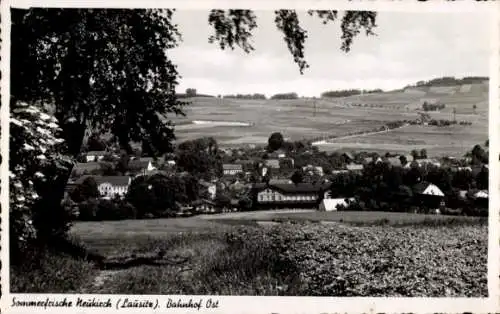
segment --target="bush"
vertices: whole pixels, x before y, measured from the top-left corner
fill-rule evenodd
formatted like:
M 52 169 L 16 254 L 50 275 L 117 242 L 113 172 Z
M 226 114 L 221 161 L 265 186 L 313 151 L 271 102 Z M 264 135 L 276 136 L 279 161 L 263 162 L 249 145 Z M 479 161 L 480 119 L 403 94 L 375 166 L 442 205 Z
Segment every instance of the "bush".
M 82 293 L 81 289 L 93 279 L 97 270 L 93 264 L 67 255 L 55 252 L 46 248 L 31 246 L 22 264 L 11 266 L 10 273 L 10 288 L 12 293 L 72 293 L 70 292 Z
M 137 212 L 134 206 L 127 202 L 123 200 L 119 199 L 108 200 L 104 199 L 99 200 L 91 199 L 78 204 L 79 212 L 78 220 L 85 221 L 119 220 L 130 219 L 137 219 Z
M 91 221 L 98 220 L 97 215 L 99 203 L 97 199 L 89 199 L 89 200 L 82 202 L 78 205 L 79 211 L 78 220 L 87 221 Z

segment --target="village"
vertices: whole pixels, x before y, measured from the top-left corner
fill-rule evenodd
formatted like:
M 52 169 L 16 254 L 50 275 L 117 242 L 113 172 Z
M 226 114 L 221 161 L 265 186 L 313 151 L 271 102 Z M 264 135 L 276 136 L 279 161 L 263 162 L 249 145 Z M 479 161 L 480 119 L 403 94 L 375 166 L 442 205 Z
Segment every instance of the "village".
M 175 153 L 159 158 L 140 156 L 130 157 L 104 150 L 84 152 L 74 168 L 66 190 L 66 201 L 79 213 L 79 205 L 87 201 L 80 193 L 74 198 L 76 188 L 89 181 L 99 193 L 85 193 L 96 198 L 94 216 L 80 215 L 80 219 L 100 220 L 98 216 L 130 218 L 182 217 L 201 214 L 278 209 L 316 209 L 322 211 L 349 210 L 375 210 L 413 212 L 440 214 L 459 214 L 478 215 L 478 208 L 482 208 L 482 215 L 487 215 L 488 199 L 488 174 L 487 151 L 478 144 L 462 158 L 445 157 L 439 158 L 428 158 L 426 151 L 413 151 L 408 155 L 366 153 L 336 152 L 329 154 L 319 151 L 313 144 L 300 142 L 292 143 L 284 142 L 282 134 L 272 133 L 268 147 L 218 148 L 214 139 L 200 139 L 180 144 Z M 127 204 L 128 208 L 147 204 L 134 201 L 140 193 L 149 194 L 148 190 L 130 193 L 135 182 L 144 182 L 153 177 L 164 178 L 188 178 L 197 185 L 192 194 L 179 191 L 177 187 L 165 188 L 164 193 L 154 191 L 156 198 L 172 199 L 172 202 L 158 202 L 149 205 L 155 209 L 142 215 L 137 212 L 130 217 L 123 213 L 116 215 L 97 215 L 99 202 Z M 373 187 L 373 196 L 362 195 L 361 189 L 367 184 L 359 180 L 368 179 L 369 184 L 374 184 L 378 176 L 382 182 L 390 183 L 392 179 L 400 182 L 387 188 L 389 200 L 382 197 L 375 192 L 380 186 Z M 206 155 L 206 160 L 186 161 Z M 153 183 L 148 185 L 149 191 L 154 190 Z M 195 168 L 204 163 L 203 169 Z M 112 210 L 120 211 L 120 205 Z M 465 209 L 473 206 L 474 211 Z M 404 177 L 412 177 L 409 182 Z

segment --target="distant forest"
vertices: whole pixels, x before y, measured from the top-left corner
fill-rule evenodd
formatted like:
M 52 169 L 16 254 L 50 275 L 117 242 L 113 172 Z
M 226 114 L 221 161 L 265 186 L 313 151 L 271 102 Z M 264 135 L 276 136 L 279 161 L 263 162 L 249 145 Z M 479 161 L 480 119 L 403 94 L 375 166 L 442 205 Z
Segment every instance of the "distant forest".
M 200 97 L 204 97 L 215 98 L 215 96 L 211 95 L 203 94 L 189 95 L 185 93 L 179 93 L 175 95 L 179 98 L 183 98 Z
M 347 90 L 329 91 L 324 92 L 321 94 L 321 98 L 331 98 L 346 97 L 354 95 L 366 94 L 373 93 L 382 93 L 383 91 L 382 89 L 366 90 L 352 89 Z
M 420 81 L 412 85 L 407 85 L 402 89 L 396 91 L 401 91 L 408 88 L 422 87 L 441 86 L 451 86 L 467 84 L 477 84 L 489 79 L 488 77 L 474 76 L 461 78 L 449 77 L 442 77 L 433 79 L 426 81 Z M 347 90 L 342 90 L 326 91 L 321 94 L 321 98 L 333 98 L 346 97 L 355 95 L 375 93 L 380 93 L 385 92 L 381 89 L 368 90 L 352 89 Z
M 444 77 L 433 79 L 426 81 L 420 81 L 413 85 L 409 85 L 404 88 L 419 87 L 443 86 L 450 86 L 466 84 L 477 84 L 489 79 L 488 77 L 474 76 L 461 78 L 450 77 Z
M 224 95 L 223 98 L 232 99 L 256 99 L 254 100 L 260 99 L 265 100 L 266 98 L 266 96 L 264 94 L 260 94 L 257 93 L 253 94 L 244 94 L 228 95 Z
M 467 84 L 477 84 L 489 79 L 488 77 L 476 76 L 470 76 L 468 77 L 459 78 L 451 77 L 442 77 L 433 79 L 426 81 L 419 81 L 414 84 L 408 85 L 401 89 L 394 91 L 402 91 L 409 88 L 422 87 L 426 87 L 451 86 Z M 240 94 L 220 95 L 216 96 L 196 93 L 196 89 L 187 89 L 187 93 L 181 93 L 177 94 L 178 98 L 201 97 L 236 99 L 245 99 L 264 100 L 268 98 L 263 94 L 258 93 L 250 94 Z M 321 98 L 335 98 L 346 97 L 356 95 L 376 93 L 384 93 L 382 89 L 365 90 L 357 89 L 349 89 L 345 90 L 334 90 L 321 93 Z M 270 99 L 298 99 L 299 97 L 296 92 L 291 92 L 289 93 L 281 93 L 271 96 Z

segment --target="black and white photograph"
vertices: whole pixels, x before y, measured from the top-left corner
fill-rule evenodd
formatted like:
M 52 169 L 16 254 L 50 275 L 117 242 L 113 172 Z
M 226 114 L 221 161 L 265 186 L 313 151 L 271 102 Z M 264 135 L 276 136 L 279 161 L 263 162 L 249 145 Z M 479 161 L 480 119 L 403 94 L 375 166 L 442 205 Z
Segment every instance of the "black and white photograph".
M 472 300 L 492 298 L 488 226 L 491 222 L 489 181 L 490 151 L 490 91 L 491 61 L 496 6 L 478 5 L 472 10 L 411 10 L 330 8 L 273 8 L 232 7 L 172 8 L 118 8 L 15 6 L 15 1 L 5 6 L 10 32 L 8 70 L 9 139 L 8 174 L 8 209 L 2 205 L 2 238 L 7 237 L 9 248 L 2 248 L 2 267 L 8 266 L 8 283 L 2 279 L 7 308 L 29 309 L 28 294 L 77 296 L 76 308 L 107 307 L 100 295 L 129 295 L 122 307 L 147 307 L 146 296 L 168 296 L 158 307 L 207 311 L 219 308 L 218 296 L 425 298 L 466 298 Z M 206 296 L 201 306 L 197 298 L 181 300 L 178 296 Z

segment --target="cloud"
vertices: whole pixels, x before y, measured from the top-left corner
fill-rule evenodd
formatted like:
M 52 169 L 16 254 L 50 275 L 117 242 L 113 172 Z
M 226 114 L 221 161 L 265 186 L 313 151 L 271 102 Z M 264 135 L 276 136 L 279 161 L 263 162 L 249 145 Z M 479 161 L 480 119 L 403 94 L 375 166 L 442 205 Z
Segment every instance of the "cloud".
M 253 42 L 256 50 L 248 55 L 239 49 L 222 51 L 215 45 L 209 44 L 207 39 L 211 32 L 206 19 L 208 12 L 198 11 L 182 11 L 177 19 L 185 41 L 177 48 L 169 52 L 183 78 L 179 87 L 180 92 L 188 87 L 196 88 L 199 92 L 216 94 L 261 92 L 268 95 L 280 92 L 296 91 L 300 94 L 310 96 L 317 95 L 326 90 L 350 88 L 378 88 L 389 89 L 398 88 L 418 80 L 441 76 L 488 75 L 489 48 L 489 16 L 477 13 L 379 13 L 375 37 L 360 36 L 355 39 L 351 50 L 348 54 L 340 51 L 340 28 L 338 24 L 323 26 L 320 21 L 308 17 L 303 11 L 300 16 L 302 26 L 310 32 L 306 45 L 306 58 L 311 67 L 301 76 L 279 32 L 274 25 L 272 12 L 257 12 L 259 28 L 254 32 Z

